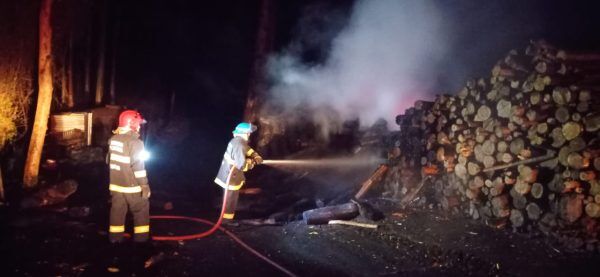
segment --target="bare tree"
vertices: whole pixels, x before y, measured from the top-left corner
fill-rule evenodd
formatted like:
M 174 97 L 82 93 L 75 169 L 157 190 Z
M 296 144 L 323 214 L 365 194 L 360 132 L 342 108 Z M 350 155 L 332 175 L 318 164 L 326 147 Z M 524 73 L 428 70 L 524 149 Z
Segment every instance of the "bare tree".
M 118 43 L 120 24 L 119 18 L 117 18 L 113 30 L 113 35 L 111 63 L 110 89 L 109 87 L 110 93 L 110 104 L 114 105 L 116 101 L 116 70 L 117 66 L 116 66 Z
M 75 105 L 73 95 L 74 94 L 73 87 L 73 38 L 71 33 L 68 39 L 69 40 L 67 48 L 63 56 L 62 67 L 60 68 L 61 76 L 61 103 L 64 108 L 71 109 Z
M 106 40 L 106 11 L 107 13 L 106 4 L 106 0 L 103 5 L 101 19 L 101 25 L 100 38 L 98 46 L 99 51 L 98 58 L 97 76 L 96 83 L 95 104 L 98 105 L 102 104 L 104 94 L 105 72 Z
M 31 188 L 37 185 L 38 181 L 39 168 L 42 151 L 45 138 L 52 99 L 53 84 L 52 81 L 52 58 L 51 54 L 52 44 L 52 33 L 51 20 L 52 0 L 42 0 L 39 18 L 39 50 L 38 73 L 38 97 L 34 122 L 26 161 L 24 171 L 23 183 L 26 188 Z
M 92 55 L 92 24 L 91 20 L 87 23 L 85 36 L 86 40 L 86 46 L 84 72 L 84 92 L 85 96 L 84 99 L 86 99 L 86 104 L 91 98 L 91 77 Z
M 70 33 L 68 48 L 68 63 L 67 61 L 68 69 L 67 73 L 68 79 L 68 90 L 69 92 L 67 100 L 67 107 L 71 109 L 72 108 L 73 108 L 75 104 L 74 97 L 75 93 L 74 88 L 74 74 L 73 70 L 74 64 L 74 57 L 73 36 L 73 32 Z
M 60 96 L 61 103 L 61 107 L 66 107 L 67 105 L 68 94 L 69 94 L 68 89 L 68 85 L 67 64 L 67 53 L 63 54 L 62 65 L 60 68 L 60 74 L 61 98 Z
M 262 72 L 267 56 L 272 47 L 274 22 L 274 15 L 273 0 L 260 0 L 259 22 L 255 48 L 254 53 L 254 57 L 245 109 L 244 116 L 244 121 L 249 122 L 256 122 L 259 109 L 263 83 Z
M 64 52 L 61 70 L 61 103 L 63 108 L 70 109 L 74 107 L 73 74 L 72 68 L 73 66 L 73 45 L 72 32 L 68 39 L 68 45 L 66 51 Z

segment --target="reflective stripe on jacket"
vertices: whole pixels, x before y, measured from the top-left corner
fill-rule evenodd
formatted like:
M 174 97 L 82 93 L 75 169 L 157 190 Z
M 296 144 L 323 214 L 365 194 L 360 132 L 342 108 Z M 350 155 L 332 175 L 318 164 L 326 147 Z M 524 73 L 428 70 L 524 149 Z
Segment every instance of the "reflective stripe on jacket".
M 249 165 L 246 158 L 255 151 L 247 145 L 247 141 L 240 137 L 235 137 L 229 142 L 219 170 L 214 182 L 224 188 L 231 190 L 239 190 L 243 185 L 245 181 L 245 177 L 243 172 L 248 170 Z
M 139 138 L 139 134 L 130 131 L 125 133 L 118 133 L 112 136 L 109 140 L 109 150 L 107 160 L 110 170 L 110 179 L 109 190 L 114 192 L 129 193 L 137 193 L 141 192 L 141 187 L 148 184 L 145 167 L 141 155 L 144 149 L 144 144 Z

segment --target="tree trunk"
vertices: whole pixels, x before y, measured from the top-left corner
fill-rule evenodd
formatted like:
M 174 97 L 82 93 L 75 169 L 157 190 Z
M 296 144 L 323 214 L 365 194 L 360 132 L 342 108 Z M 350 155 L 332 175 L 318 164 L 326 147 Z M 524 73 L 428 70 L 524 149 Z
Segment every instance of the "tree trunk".
M 106 1 L 103 4 L 101 19 L 101 25 L 100 38 L 98 44 L 98 58 L 97 77 L 96 81 L 95 104 L 97 105 L 101 105 L 103 100 L 104 92 L 104 88 L 105 76 L 104 78 L 105 71 L 106 39 Z
M 330 206 L 316 209 L 304 211 L 302 215 L 305 223 L 309 225 L 327 224 L 331 220 L 347 220 L 352 219 L 359 215 L 359 210 L 357 205 L 353 203 L 348 203 L 340 205 L 334 206 Z
M 73 43 L 72 34 L 71 34 L 68 41 L 68 47 L 66 51 L 64 56 L 63 63 L 61 71 L 61 97 L 62 107 L 67 109 L 71 109 L 74 107 L 73 86 L 73 69 L 72 71 L 73 63 Z
M 73 70 L 74 64 L 74 54 L 73 39 L 73 35 L 71 32 L 71 35 L 69 39 L 69 50 L 68 69 L 67 73 L 68 77 L 68 92 L 69 90 L 67 105 L 69 108 L 73 108 L 75 105 L 74 97 L 75 93 L 74 86 L 74 74 Z
M 43 0 L 41 5 L 39 23 L 39 50 L 38 73 L 38 98 L 33 128 L 26 161 L 24 168 L 24 172 L 23 183 L 26 188 L 31 188 L 37 185 L 38 179 L 40 161 L 46 133 L 52 98 L 52 93 L 53 89 L 52 78 L 51 42 L 52 40 L 51 15 L 52 0 Z
M 4 186 L 3 182 L 2 169 L 0 165 L 0 203 L 4 202 L 5 200 Z
M 84 89 L 86 105 L 91 99 L 91 77 L 92 55 L 92 24 L 91 19 L 87 26 L 86 39 L 86 53 L 84 69 Z
M 62 65 L 60 70 L 61 78 L 61 108 L 63 108 L 67 107 L 68 87 L 67 65 L 68 60 L 66 50 L 65 52 L 62 61 Z
M 258 30 L 255 48 L 255 51 L 247 98 L 244 115 L 244 121 L 249 122 L 256 122 L 258 114 L 261 89 L 260 87 L 262 82 L 262 70 L 268 54 L 272 47 L 273 38 L 274 12 L 272 0 L 261 0 L 260 5 Z
M 116 103 L 116 67 L 117 51 L 118 47 L 117 44 L 119 37 L 120 22 L 118 18 L 117 17 L 115 24 L 114 29 L 112 49 L 111 66 L 110 89 L 110 104 L 113 105 Z

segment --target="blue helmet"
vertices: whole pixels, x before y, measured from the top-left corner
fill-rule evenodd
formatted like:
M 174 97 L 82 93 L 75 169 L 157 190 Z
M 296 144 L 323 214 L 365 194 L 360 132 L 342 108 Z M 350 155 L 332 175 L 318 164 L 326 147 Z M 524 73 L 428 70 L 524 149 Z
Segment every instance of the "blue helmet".
M 233 134 L 249 134 L 257 130 L 257 126 L 250 123 L 244 122 L 238 124 L 233 132 Z

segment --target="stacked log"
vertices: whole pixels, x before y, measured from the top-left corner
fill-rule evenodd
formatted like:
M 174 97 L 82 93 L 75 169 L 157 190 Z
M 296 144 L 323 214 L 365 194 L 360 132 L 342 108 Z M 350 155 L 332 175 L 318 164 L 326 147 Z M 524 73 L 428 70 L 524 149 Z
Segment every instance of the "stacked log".
M 421 119 L 426 116 L 426 112 L 432 108 L 433 102 L 417 101 L 414 106 L 406 110 L 405 114 L 396 116 L 396 122 L 400 127 L 400 132 L 394 133 L 393 137 L 394 145 L 388 154 L 389 160 L 389 168 L 385 183 L 389 193 L 395 198 L 399 198 L 404 197 L 407 192 L 412 191 L 416 189 L 421 180 L 421 160 L 424 153 L 424 146 L 426 142 L 423 131 L 426 129 Z
M 600 61 L 598 54 L 574 53 L 558 49 L 543 41 L 534 41 L 522 52 L 513 50 L 493 67 L 491 77 L 472 80 L 454 95 L 438 95 L 430 106 L 417 105 L 396 118 L 402 132 L 406 132 L 397 144 L 407 146 L 401 158 L 412 161 L 418 158 L 420 170 L 436 174 L 434 183 L 437 201 L 444 210 L 459 207 L 475 219 L 483 219 L 497 226 L 510 226 L 519 230 L 541 230 L 547 233 L 555 233 L 564 230 L 580 230 L 586 239 L 597 240 L 600 227 Z M 402 169 L 420 171 L 408 165 L 401 165 Z M 408 182 L 399 182 L 406 187 Z

